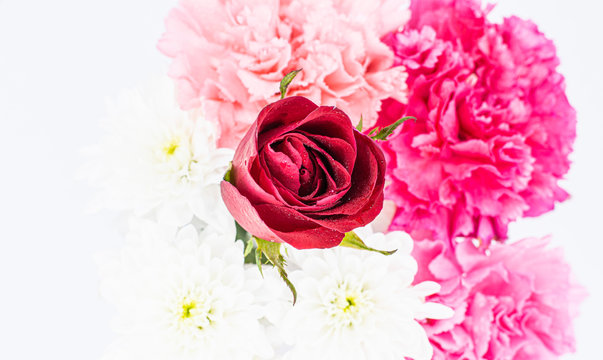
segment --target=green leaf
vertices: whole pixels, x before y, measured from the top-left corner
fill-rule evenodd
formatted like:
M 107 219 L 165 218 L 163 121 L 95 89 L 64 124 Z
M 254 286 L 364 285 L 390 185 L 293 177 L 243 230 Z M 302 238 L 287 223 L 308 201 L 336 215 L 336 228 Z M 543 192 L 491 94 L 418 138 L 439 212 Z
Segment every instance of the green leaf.
M 295 77 L 302 69 L 300 69 L 292 71 L 285 75 L 285 77 L 281 80 L 279 90 L 280 88 L 281 98 L 282 99 L 285 97 L 287 89 L 289 85 Z
M 390 255 L 394 254 L 397 250 L 385 251 L 387 250 L 378 250 L 367 246 L 360 238 L 357 234 L 352 231 L 346 234 L 340 245 L 341 246 L 357 249 L 371 251 L 380 253 L 384 255 Z
M 232 164 L 232 160 L 229 164 L 228 168 L 223 178 L 224 181 L 230 182 L 231 178 Z
M 406 121 L 410 119 L 414 119 L 416 122 L 416 118 L 411 116 L 409 116 L 400 119 L 392 124 L 388 126 L 378 130 L 377 134 L 373 135 L 371 139 L 378 140 L 387 140 L 388 136 L 390 136 L 395 130 L 398 127 Z M 373 133 L 373 131 L 370 132 Z M 377 128 L 373 129 L 374 130 Z
M 236 233 L 236 240 L 242 240 L 246 245 L 251 236 L 239 223 L 235 221 Z
M 263 254 L 268 260 L 271 263 L 276 267 L 281 277 L 288 287 L 292 293 L 293 297 L 293 305 L 295 305 L 297 298 L 297 294 L 296 290 L 294 286 L 288 278 L 285 268 L 286 262 L 280 251 L 281 244 L 264 240 L 259 238 L 254 238 L 257 244 L 256 255 L 256 262 L 259 258 L 257 253 Z M 259 260 L 257 264 L 260 264 Z
M 361 115 L 358 125 L 357 124 L 356 129 L 360 132 L 362 132 L 363 126 L 363 119 L 362 115 Z

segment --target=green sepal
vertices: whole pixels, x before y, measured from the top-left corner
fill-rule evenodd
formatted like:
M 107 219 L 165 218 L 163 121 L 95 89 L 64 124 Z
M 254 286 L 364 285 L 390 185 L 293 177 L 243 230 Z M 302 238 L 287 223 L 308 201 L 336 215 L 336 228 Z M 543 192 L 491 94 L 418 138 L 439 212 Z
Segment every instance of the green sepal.
M 287 74 L 285 76 L 281 81 L 279 87 L 281 95 L 281 99 L 284 99 L 287 89 L 289 85 L 295 77 L 302 69 L 298 69 L 290 72 Z
M 273 264 L 277 269 L 280 276 L 286 284 L 292 293 L 293 297 L 293 305 L 295 305 L 297 298 L 297 292 L 294 286 L 288 278 L 285 268 L 286 262 L 280 251 L 281 244 L 279 243 L 267 241 L 259 238 L 254 237 L 257 245 L 256 254 L 256 260 L 261 273 L 261 263 L 260 258 L 262 254 L 267 258 L 269 262 Z
M 361 114 L 360 119 L 357 126 L 356 125 L 356 129 L 360 132 L 362 132 L 363 126 L 363 118 Z
M 262 267 L 262 253 L 258 245 L 258 247 L 255 252 L 255 263 L 256 263 L 260 273 L 262 277 L 264 277 Z M 253 237 L 252 239 L 258 239 L 254 237 Z
M 229 165 L 225 174 L 224 175 L 223 180 L 230 182 L 231 178 L 232 165 L 232 161 L 228 163 L 230 164 Z
M 250 254 L 253 249 L 253 242 L 250 238 L 247 242 L 246 246 L 244 250 L 244 256 L 245 258 Z
M 398 120 L 392 124 L 388 126 L 378 130 L 375 130 L 378 128 L 374 128 L 369 135 L 376 131 L 378 132 L 376 134 L 371 136 L 372 139 L 377 140 L 383 140 L 381 141 L 387 140 L 387 139 L 395 130 L 398 127 L 406 121 L 410 119 L 412 119 L 416 121 L 416 118 L 411 116 L 407 116 L 409 117 L 404 117 Z
M 357 234 L 352 231 L 347 233 L 346 233 L 344 238 L 339 246 L 347 247 L 357 249 L 371 251 L 380 253 L 384 255 L 390 255 L 394 254 L 397 250 L 390 250 L 392 251 L 374 249 L 366 245 L 360 238 Z
M 236 236 L 235 240 L 241 240 L 244 245 L 244 264 L 256 264 L 255 258 L 254 247 L 254 240 L 249 232 L 246 231 L 239 223 L 235 221 L 236 229 Z

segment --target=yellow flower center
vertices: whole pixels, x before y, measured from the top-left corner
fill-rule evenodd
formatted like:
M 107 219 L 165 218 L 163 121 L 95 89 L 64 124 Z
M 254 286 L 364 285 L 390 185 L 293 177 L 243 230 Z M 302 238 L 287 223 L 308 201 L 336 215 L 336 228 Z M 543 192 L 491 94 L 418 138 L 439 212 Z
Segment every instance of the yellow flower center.
M 215 316 L 214 309 L 206 297 L 198 291 L 190 291 L 177 302 L 177 308 L 174 309 L 174 315 L 178 316 L 177 326 L 183 329 L 189 329 L 186 331 L 202 330 L 211 326 L 215 320 Z
M 364 319 L 372 310 L 374 306 L 374 302 L 370 293 L 363 288 L 362 284 L 344 281 L 331 291 L 327 298 L 325 309 L 330 319 L 333 330 L 340 329 L 346 327 L 353 327 L 362 323 Z
M 179 139 L 175 139 L 177 138 L 173 139 L 166 145 L 163 148 L 164 153 L 168 156 L 170 156 L 174 155 L 174 154 L 180 145 L 180 143 Z
M 195 301 L 191 301 L 189 302 L 183 302 L 182 307 L 182 312 L 181 319 L 186 319 L 191 317 L 192 316 L 191 311 L 197 307 L 195 306 L 197 306 Z

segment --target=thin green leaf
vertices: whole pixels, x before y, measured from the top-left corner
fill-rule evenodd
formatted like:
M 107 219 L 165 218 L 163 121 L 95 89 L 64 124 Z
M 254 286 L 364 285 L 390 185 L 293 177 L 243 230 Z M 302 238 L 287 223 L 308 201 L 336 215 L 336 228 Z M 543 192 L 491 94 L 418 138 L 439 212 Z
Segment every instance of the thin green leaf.
M 397 250 L 385 251 L 387 250 L 378 250 L 370 247 L 365 244 L 360 238 L 357 234 L 352 231 L 346 234 L 340 245 L 341 246 L 357 249 L 376 252 L 380 253 L 384 255 L 390 255 L 394 254 Z
M 395 130 L 398 127 L 406 121 L 410 119 L 414 119 L 416 122 L 416 118 L 411 116 L 409 116 L 400 119 L 392 124 L 379 130 L 378 130 L 377 134 L 373 135 L 371 139 L 378 140 L 387 140 L 387 139 Z
M 295 305 L 297 298 L 297 292 L 294 286 L 288 278 L 285 268 L 286 262 L 280 251 L 281 243 L 270 242 L 259 238 L 255 238 L 257 245 L 256 254 L 259 252 L 263 253 L 266 258 L 276 267 L 278 271 L 280 276 L 283 280 L 292 293 L 293 297 L 293 305 Z
M 362 132 L 363 126 L 363 118 L 361 114 L 359 122 L 356 128 L 359 132 Z
M 282 100 L 285 96 L 289 85 L 295 77 L 302 69 L 298 69 L 290 72 L 287 74 L 285 76 L 281 81 L 279 87 L 281 95 Z

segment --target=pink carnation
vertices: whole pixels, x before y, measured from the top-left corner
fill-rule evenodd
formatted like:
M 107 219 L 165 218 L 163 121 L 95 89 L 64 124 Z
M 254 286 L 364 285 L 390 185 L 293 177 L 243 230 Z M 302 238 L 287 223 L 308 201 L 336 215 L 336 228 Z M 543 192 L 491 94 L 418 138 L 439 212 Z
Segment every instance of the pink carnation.
M 386 197 L 395 201 L 398 209 L 391 228 L 407 230 L 416 238 L 450 239 L 459 236 L 477 237 L 486 242 L 493 238 L 505 240 L 509 223 L 522 216 L 535 216 L 553 209 L 555 202 L 565 200 L 569 195 L 558 186 L 558 181 L 569 170 L 568 156 L 575 138 L 576 116 L 566 97 L 564 79 L 556 70 L 559 63 L 554 45 L 531 22 L 512 17 L 499 24 L 489 23 L 479 1 L 463 0 L 418 0 L 411 3 L 412 17 L 404 31 L 390 34 L 383 39 L 396 52 L 395 65 L 404 65 L 408 73 L 409 100 L 406 105 L 392 99 L 384 101 L 379 123 L 385 125 L 405 115 L 416 116 L 417 122 L 407 121 L 398 135 L 382 145 L 388 161 L 388 176 L 391 184 L 386 191 Z
M 532 360 L 557 359 L 559 355 L 574 351 L 573 319 L 577 314 L 577 306 L 584 296 L 584 290 L 572 282 L 569 265 L 565 263 L 560 249 L 547 249 L 548 239 L 528 239 L 512 244 L 493 243 L 485 255 L 468 240 L 458 244 L 454 250 L 441 241 L 416 241 L 413 253 L 419 264 L 419 270 L 415 282 L 430 280 L 438 282 L 442 287 L 440 292 L 428 300 L 448 305 L 456 311 L 454 317 L 447 320 L 425 321 L 424 326 L 434 347 L 434 360 L 460 359 L 467 360 Z
M 404 25 L 409 17 L 408 2 L 389 0 L 368 1 L 364 0 L 305 0 L 297 1 L 257 0 L 209 1 L 181 0 L 179 6 L 171 12 L 166 21 L 167 30 L 159 43 L 159 49 L 174 60 L 169 73 L 177 81 L 178 101 L 184 110 L 203 108 L 208 119 L 216 119 L 220 126 L 220 146 L 235 147 L 262 108 L 278 98 L 278 84 L 285 74 L 295 69 L 304 68 L 290 87 L 289 94 L 304 96 L 319 104 L 336 106 L 347 112 L 355 123 L 363 116 L 365 125 L 375 124 L 382 99 L 392 97 L 404 102 L 406 94 L 406 74 L 402 67 L 393 67 L 393 52 L 379 40 L 384 35 Z

